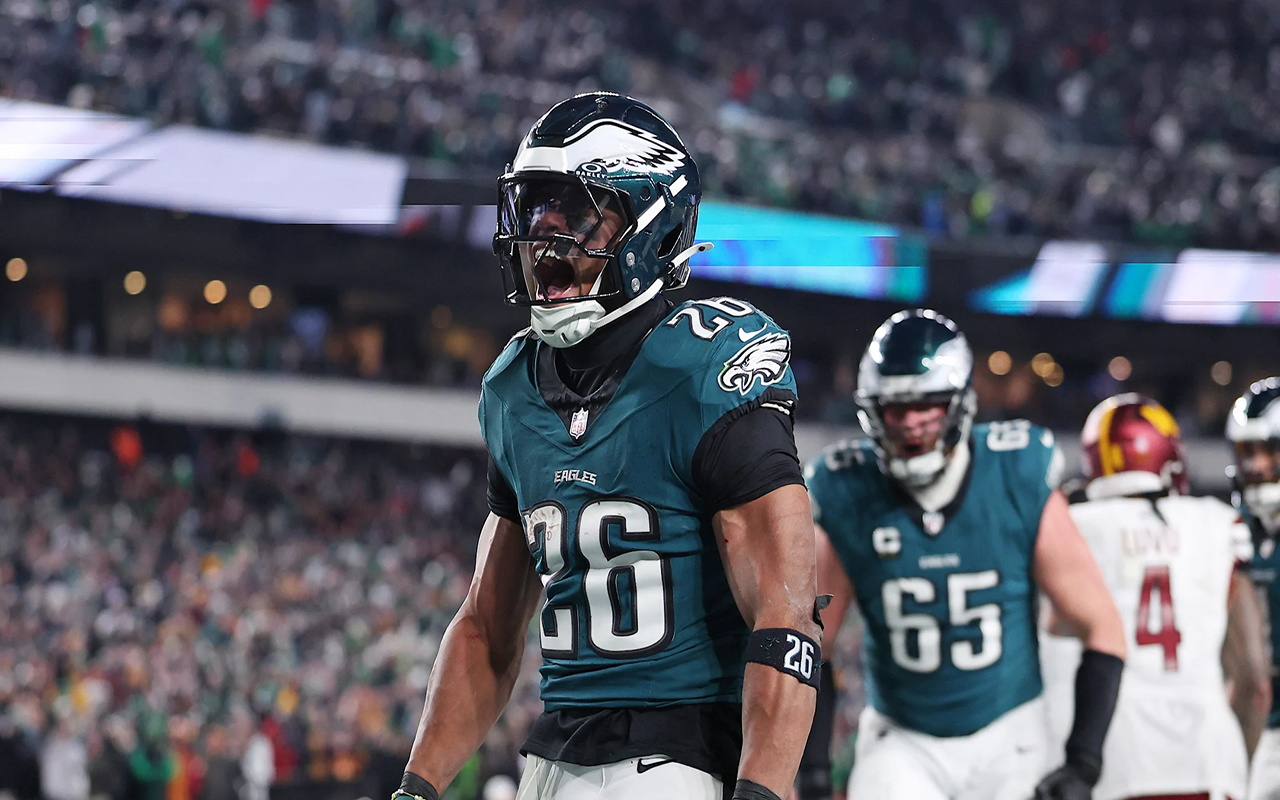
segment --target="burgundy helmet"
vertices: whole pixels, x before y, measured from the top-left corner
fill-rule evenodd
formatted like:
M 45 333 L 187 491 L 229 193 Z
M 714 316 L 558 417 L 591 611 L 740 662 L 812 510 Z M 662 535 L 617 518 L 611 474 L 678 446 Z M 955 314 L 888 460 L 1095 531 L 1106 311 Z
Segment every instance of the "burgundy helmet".
M 1189 494 L 1189 482 L 1179 428 L 1172 415 L 1160 404 L 1139 394 L 1127 393 L 1108 398 L 1095 407 L 1087 418 L 1081 437 L 1085 477 L 1089 479 L 1091 488 L 1103 478 L 1106 489 L 1100 484 L 1095 491 L 1086 490 L 1090 496 L 1143 494 L 1159 492 Z

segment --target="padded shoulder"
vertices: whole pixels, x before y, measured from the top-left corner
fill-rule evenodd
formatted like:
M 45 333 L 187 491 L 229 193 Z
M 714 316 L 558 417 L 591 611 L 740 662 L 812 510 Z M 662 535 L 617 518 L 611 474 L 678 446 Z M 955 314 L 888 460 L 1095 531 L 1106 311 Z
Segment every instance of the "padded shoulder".
M 873 481 L 882 480 L 875 451 L 869 439 L 847 439 L 828 445 L 820 455 L 806 464 L 804 474 L 811 501 L 814 520 L 825 527 L 824 516 L 833 520 L 850 521 L 864 504 L 858 498 L 870 490 Z
M 751 304 L 727 296 L 685 302 L 672 310 L 650 333 L 636 362 L 646 371 L 646 380 L 677 394 L 677 406 L 690 411 L 680 411 L 682 430 L 698 438 L 729 413 L 744 413 L 768 403 L 789 414 L 793 412 L 796 396 L 795 381 L 790 367 L 791 345 L 789 334 Z
M 653 340 L 646 344 L 646 357 L 654 366 L 691 376 L 688 388 L 700 410 L 704 429 L 732 410 L 748 404 L 777 403 L 789 413 L 795 401 L 795 381 L 790 367 L 791 341 L 788 333 L 749 303 L 728 297 L 686 301 L 671 312 L 649 337 Z
M 1065 463 L 1052 431 L 1020 419 L 974 425 L 973 438 L 977 449 L 985 451 L 1000 460 L 1007 476 L 1017 485 L 1022 486 L 1024 482 L 1050 491 L 1060 488 Z
M 520 360 L 521 355 L 531 353 L 537 340 L 532 328 L 527 327 L 515 335 L 509 340 L 485 374 L 482 380 L 482 387 L 487 387 L 493 382 L 499 380 L 501 376 L 511 368 L 514 363 Z
M 1029 531 L 1036 533 L 1045 506 L 1053 492 L 1059 488 L 1065 464 L 1063 457 L 1052 432 L 1025 420 L 1010 420 L 976 425 L 973 431 L 975 456 L 996 462 L 997 470 L 1004 485 L 1004 497 L 1017 511 Z
M 492 437 L 499 436 L 503 404 L 500 400 L 506 387 L 514 380 L 519 380 L 522 375 L 527 377 L 531 368 L 531 356 L 535 349 L 536 337 L 530 328 L 526 328 L 511 338 L 483 377 L 478 413 L 482 436 L 493 453 Z

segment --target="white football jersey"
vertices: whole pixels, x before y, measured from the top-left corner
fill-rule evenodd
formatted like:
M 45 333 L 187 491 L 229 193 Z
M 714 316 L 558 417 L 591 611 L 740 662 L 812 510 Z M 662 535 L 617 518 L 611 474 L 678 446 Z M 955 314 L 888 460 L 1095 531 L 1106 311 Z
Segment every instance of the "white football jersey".
M 1099 566 L 1126 628 L 1128 655 L 1115 715 L 1105 743 L 1103 774 L 1093 796 L 1099 800 L 1161 794 L 1220 792 L 1240 798 L 1246 791 L 1247 757 L 1242 734 L 1225 695 L 1221 653 L 1227 625 L 1228 597 L 1234 565 L 1251 557 L 1250 535 L 1233 508 L 1214 498 L 1170 496 L 1154 500 L 1122 497 L 1093 500 L 1071 506 L 1071 514 Z M 1066 743 L 1074 714 L 1074 676 L 1082 646 L 1077 639 L 1041 635 L 1041 658 L 1055 742 Z

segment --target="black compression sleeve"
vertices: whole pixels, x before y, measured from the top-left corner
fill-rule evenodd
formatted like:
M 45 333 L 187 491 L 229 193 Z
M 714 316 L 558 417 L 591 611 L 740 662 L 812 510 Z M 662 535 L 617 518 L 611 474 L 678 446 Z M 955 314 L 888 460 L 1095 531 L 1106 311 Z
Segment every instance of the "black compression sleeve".
M 487 500 L 490 510 L 496 515 L 515 522 L 520 522 L 519 505 L 515 492 L 506 479 L 500 472 L 494 459 L 490 456 L 488 461 L 487 474 Z
M 757 402 L 731 411 L 715 423 L 704 435 L 695 452 L 692 466 L 695 483 L 713 512 L 742 505 L 783 486 L 804 483 L 794 440 L 794 421 L 791 414 L 793 399 L 789 393 L 779 392 L 776 400 L 767 392 Z
M 1076 674 L 1075 687 L 1075 716 L 1071 733 L 1066 744 L 1066 762 L 1076 768 L 1084 778 L 1092 784 L 1096 783 L 1101 772 L 1103 743 L 1112 718 L 1118 694 L 1124 661 L 1116 656 L 1093 650 L 1085 650 Z
M 833 668 L 830 662 L 823 662 L 822 671 L 811 730 L 801 761 L 798 777 L 799 800 L 829 800 L 832 795 L 831 754 L 837 695 Z

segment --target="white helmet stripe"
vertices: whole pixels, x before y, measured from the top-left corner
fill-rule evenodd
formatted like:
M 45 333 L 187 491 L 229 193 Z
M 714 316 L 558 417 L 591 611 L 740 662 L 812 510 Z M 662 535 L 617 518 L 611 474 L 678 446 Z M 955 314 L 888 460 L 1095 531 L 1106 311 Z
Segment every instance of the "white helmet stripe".
M 596 170 L 603 173 L 623 171 L 646 173 L 674 174 L 686 161 L 686 156 L 679 150 L 651 133 L 616 120 L 602 119 L 589 124 L 570 138 L 560 147 L 521 147 L 512 164 L 512 171 L 550 171 L 564 173 L 576 173 L 585 165 L 599 165 Z
M 640 231 L 644 231 L 648 226 L 666 206 L 667 202 L 663 196 L 659 195 L 657 199 L 645 209 L 637 219 L 636 230 Z

